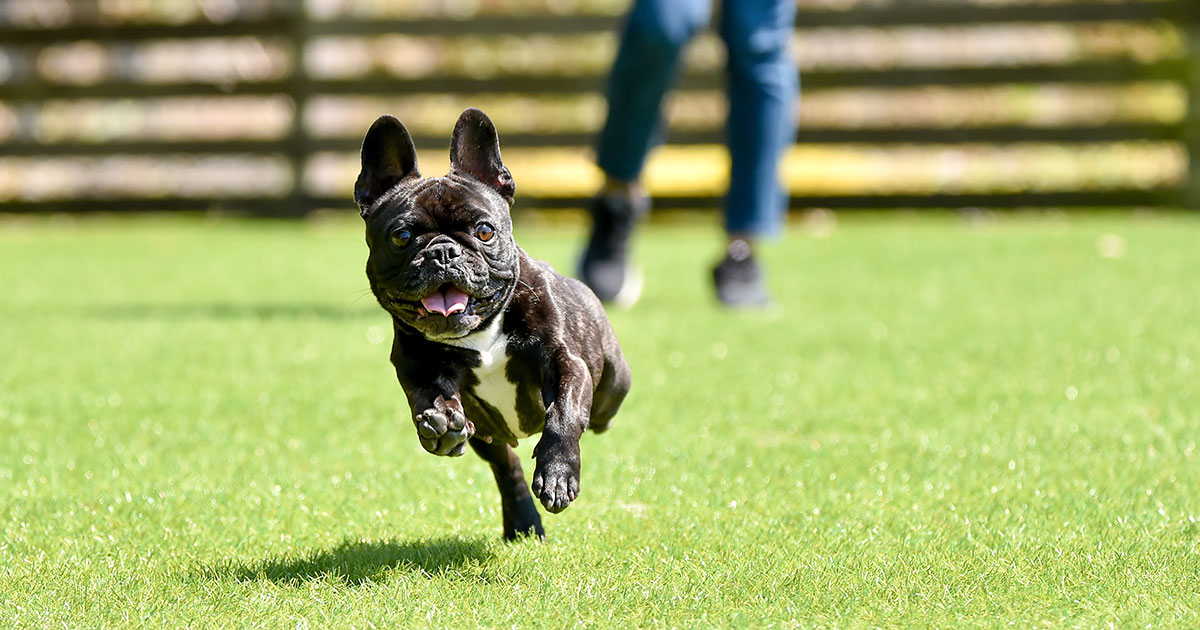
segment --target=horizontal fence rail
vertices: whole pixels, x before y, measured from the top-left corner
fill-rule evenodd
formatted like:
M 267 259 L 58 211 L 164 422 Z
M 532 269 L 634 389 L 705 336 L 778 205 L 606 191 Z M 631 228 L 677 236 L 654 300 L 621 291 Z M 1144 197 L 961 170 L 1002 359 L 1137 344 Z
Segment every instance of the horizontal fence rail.
M 618 14 L 490 14 L 470 20 L 436 16 L 410 19 L 316 18 L 304 14 L 297 3 L 277 3 L 273 10 L 225 23 L 142 24 L 85 22 L 43 28 L 0 23 L 0 212 L 201 210 L 223 208 L 267 215 L 300 215 L 321 207 L 347 207 L 354 160 L 363 129 L 320 131 L 306 116 L 316 99 L 335 97 L 352 103 L 394 98 L 463 101 L 489 109 L 487 98 L 516 96 L 544 100 L 603 94 L 608 63 L 549 71 L 516 68 L 490 76 L 470 76 L 453 70 L 417 77 L 369 66 L 337 77 L 310 67 L 315 44 L 332 40 L 369 47 L 436 38 L 446 46 L 465 45 L 473 38 L 526 38 L 600 35 L 613 40 L 621 22 Z M 859 98 L 887 99 L 891 90 L 930 87 L 952 90 L 1014 86 L 1013 93 L 1154 84 L 1164 96 L 1160 110 L 1110 113 L 1046 123 L 1021 119 L 945 124 L 823 121 L 799 127 L 796 148 L 849 147 L 866 155 L 930 146 L 944 152 L 960 146 L 967 162 L 979 147 L 1061 146 L 1065 160 L 1093 148 L 1149 147 L 1163 156 L 1166 175 L 1137 181 L 1096 181 L 1085 173 L 1056 188 L 1050 184 L 982 189 L 955 180 L 916 192 L 905 187 L 855 190 L 852 182 L 833 187 L 790 182 L 792 207 L 1159 206 L 1200 207 L 1200 5 L 1192 0 L 1082 1 L 1045 4 L 991 4 L 903 1 L 835 10 L 798 5 L 797 39 L 869 29 L 885 42 L 906 28 L 932 29 L 929 33 L 996 26 L 1011 32 L 1059 24 L 1102 42 L 1081 53 L 1057 43 L 1060 59 L 1023 58 L 932 64 L 920 59 L 890 64 L 800 65 L 804 95 L 813 99 L 842 90 L 864 90 Z M 163 100 L 284 96 L 292 106 L 278 130 L 253 137 L 212 135 L 57 133 L 44 111 L 48 104 L 141 104 L 151 107 Z M 190 187 L 180 193 L 168 182 L 143 195 L 118 187 L 68 192 L 3 183 L 32 168 L 53 171 L 55 163 L 77 165 L 121 157 L 283 161 L 291 177 L 282 190 L 209 193 Z M 136 75 L 146 69 L 131 60 L 139 51 L 180 42 L 225 41 L 258 44 L 275 65 L 252 78 L 234 76 L 215 80 Z M 597 118 L 590 100 L 583 121 L 545 129 L 500 130 L 503 147 L 539 165 L 538 151 L 567 151 L 582 165 L 596 137 Z M 518 174 L 518 192 L 523 206 L 576 207 L 586 204 L 585 185 L 524 187 Z M 724 140 L 719 114 L 710 114 L 700 123 L 672 126 L 665 143 L 679 148 L 719 146 Z M 718 62 L 686 69 L 675 90 L 677 94 L 720 94 L 725 81 Z M 713 207 L 721 187 L 675 188 L 654 194 L 656 208 Z M 104 60 L 92 76 L 47 76 L 53 55 L 84 55 L 92 49 Z M 454 115 L 449 113 L 442 131 L 414 128 L 415 141 L 422 152 L 445 152 Z M 317 167 L 335 170 L 314 178 Z M 806 154 L 794 158 L 802 171 Z
M 795 24 L 801 28 L 861 26 L 891 26 L 1042 22 L 1164 21 L 1183 22 L 1195 18 L 1196 9 L 1187 1 L 1171 0 L 1123 2 L 1082 0 L 1053 4 L 954 4 L 950 2 L 899 2 L 841 10 L 814 8 L 799 4 Z M 506 35 L 530 35 L 546 33 L 570 34 L 612 31 L 620 25 L 620 17 L 605 15 L 506 15 L 501 14 L 472 19 L 438 18 L 354 20 L 344 19 L 325 21 L 306 19 L 303 27 L 306 35 L 345 35 L 360 36 L 399 34 L 424 35 L 435 33 Z M 200 22 L 173 24 L 68 25 L 52 28 L 5 28 L 4 34 L 6 43 L 37 45 L 55 42 L 84 40 L 111 41 L 198 37 L 258 36 L 289 33 L 291 15 L 285 11 L 275 15 L 257 19 L 219 24 Z

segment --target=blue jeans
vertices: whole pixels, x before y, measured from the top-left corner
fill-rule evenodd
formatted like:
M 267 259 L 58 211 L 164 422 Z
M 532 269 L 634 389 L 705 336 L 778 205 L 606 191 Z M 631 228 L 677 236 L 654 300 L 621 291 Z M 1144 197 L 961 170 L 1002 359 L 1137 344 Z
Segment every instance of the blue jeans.
M 778 179 L 778 165 L 783 152 L 794 140 L 795 128 L 793 106 L 798 93 L 798 72 L 791 54 L 796 0 L 724 0 L 719 32 L 726 45 L 729 107 L 726 138 L 731 160 L 730 186 L 724 203 L 726 231 L 765 236 L 778 232 L 787 203 Z M 682 49 L 692 36 L 709 22 L 713 0 L 636 0 L 625 24 L 608 87 L 608 113 L 597 151 L 597 165 L 611 178 L 630 181 L 639 178 L 648 153 L 661 138 L 661 101 L 677 75 Z

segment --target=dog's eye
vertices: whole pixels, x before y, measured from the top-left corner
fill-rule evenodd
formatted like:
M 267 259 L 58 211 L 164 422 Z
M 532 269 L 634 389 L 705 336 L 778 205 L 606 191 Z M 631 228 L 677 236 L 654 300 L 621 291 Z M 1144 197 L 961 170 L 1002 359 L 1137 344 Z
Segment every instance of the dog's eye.
M 489 224 L 483 223 L 476 227 L 474 235 L 482 241 L 486 242 L 492 239 L 495 233 L 493 228 Z
M 411 234 L 408 230 L 400 229 L 392 233 L 391 240 L 394 245 L 398 247 L 403 247 L 407 245 L 411 238 Z

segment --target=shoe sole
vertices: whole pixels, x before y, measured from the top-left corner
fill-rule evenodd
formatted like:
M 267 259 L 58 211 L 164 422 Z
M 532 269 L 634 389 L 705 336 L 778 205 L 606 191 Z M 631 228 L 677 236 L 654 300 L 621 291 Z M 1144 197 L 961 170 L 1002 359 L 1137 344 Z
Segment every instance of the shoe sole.
M 644 276 L 641 267 L 626 266 L 625 277 L 620 290 L 611 302 L 620 308 L 627 309 L 635 305 L 640 298 L 644 285 Z

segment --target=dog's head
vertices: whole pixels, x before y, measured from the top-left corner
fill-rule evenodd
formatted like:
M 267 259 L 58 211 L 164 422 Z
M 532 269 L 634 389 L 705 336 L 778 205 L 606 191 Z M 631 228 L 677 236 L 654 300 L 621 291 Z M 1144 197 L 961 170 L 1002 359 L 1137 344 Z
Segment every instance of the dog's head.
M 505 308 L 515 288 L 519 276 L 518 248 L 513 240 L 510 213 L 515 187 L 510 171 L 502 164 L 497 131 L 488 117 L 478 109 L 466 109 L 453 130 L 450 152 L 451 170 L 445 177 L 422 178 L 417 167 L 416 152 L 411 136 L 399 120 L 390 116 L 379 117 L 367 132 L 361 148 L 362 169 L 355 185 L 355 198 L 366 224 L 366 240 L 370 250 L 366 270 L 371 288 L 380 305 L 403 324 L 432 340 L 445 341 L 466 336 Z

